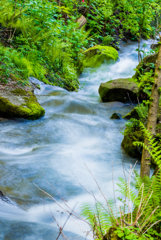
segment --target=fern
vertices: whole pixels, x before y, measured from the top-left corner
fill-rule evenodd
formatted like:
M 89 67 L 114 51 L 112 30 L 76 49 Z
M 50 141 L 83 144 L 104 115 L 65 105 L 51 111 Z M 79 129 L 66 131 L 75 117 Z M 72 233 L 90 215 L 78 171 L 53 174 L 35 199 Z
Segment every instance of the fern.
M 89 204 L 85 204 L 82 208 L 82 215 L 86 217 L 90 224 L 93 231 L 94 239 L 102 240 L 105 234 L 111 226 L 116 226 L 118 234 L 124 234 L 119 236 L 124 236 L 127 228 L 130 230 L 127 234 L 131 234 L 131 238 L 126 239 L 155 239 L 159 236 L 157 232 L 160 232 L 160 227 L 159 222 L 161 222 L 161 208 L 160 210 L 161 202 L 161 175 L 159 170 L 157 175 L 150 178 L 147 177 L 143 179 L 139 176 L 137 172 L 130 169 L 129 179 L 127 180 L 120 177 L 118 185 L 120 190 L 117 190 L 121 193 L 122 197 L 117 198 L 121 201 L 120 209 L 115 211 L 115 205 L 114 201 L 104 203 L 100 203 L 95 197 L 96 202 L 95 205 L 91 207 Z M 132 172 L 134 172 L 134 181 L 130 181 Z M 154 238 L 151 238 L 149 234 L 152 234 Z M 157 229 L 157 231 L 154 230 Z
M 82 208 L 81 215 L 87 218 L 85 219 L 88 220 L 91 226 L 91 228 L 93 231 L 94 239 L 102 239 L 106 232 L 112 225 L 111 217 L 109 213 L 109 209 L 102 205 L 101 203 L 97 202 L 96 202 L 94 206 L 91 206 L 87 203 L 82 206 Z M 110 207 L 113 208 L 113 203 L 112 201 L 110 202 L 109 200 Z
M 154 162 L 158 167 L 160 170 L 161 168 L 161 149 L 158 143 L 152 134 L 145 128 L 144 124 L 140 122 L 140 127 L 142 131 L 145 135 L 148 140 L 149 144 L 149 146 L 144 145 L 144 143 L 142 142 L 137 142 L 139 141 L 134 142 L 134 145 L 142 147 L 145 147 L 149 152 Z
M 143 120 L 141 119 L 145 120 L 147 118 L 148 114 L 148 105 L 145 105 L 142 103 L 137 106 L 135 108 L 140 119 Z

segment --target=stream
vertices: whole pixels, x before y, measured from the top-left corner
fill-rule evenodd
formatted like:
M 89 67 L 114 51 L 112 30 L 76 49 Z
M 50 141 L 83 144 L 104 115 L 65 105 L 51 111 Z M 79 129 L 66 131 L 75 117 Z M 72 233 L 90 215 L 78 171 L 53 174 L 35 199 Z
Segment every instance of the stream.
M 138 63 L 136 49 L 138 44 L 132 41 L 127 44 L 123 43 L 119 52 L 119 60 L 115 63 L 109 65 L 104 64 L 96 70 L 87 69 L 81 74 L 80 79 L 81 86 L 79 92 L 69 92 L 58 87 L 46 85 L 34 79 L 31 79 L 41 85 L 41 90 L 34 90 L 39 102 L 46 111 L 45 116 L 39 120 L 33 121 L 18 119 L 0 121 L 0 188 L 5 195 L 10 198 L 10 204 L 0 200 L 0 239 L 7 240 L 48 240 L 57 238 L 59 231 L 53 217 L 53 215 L 56 219 L 58 224 L 62 227 L 68 216 L 64 210 L 60 208 L 57 204 L 39 190 L 35 184 L 53 196 L 56 201 L 64 206 L 64 204 L 60 197 L 59 192 L 71 208 L 80 213 L 80 209 L 83 203 L 94 203 L 93 197 L 86 191 L 91 191 L 101 200 L 99 191 L 90 173 L 87 168 L 88 167 L 97 180 L 102 190 L 108 199 L 113 198 L 113 179 L 116 184 L 119 177 L 124 177 L 122 165 L 122 158 L 127 175 L 129 167 L 135 163 L 136 159 L 130 158 L 121 147 L 123 136 L 121 133 L 125 125 L 126 120 L 110 120 L 112 113 L 116 112 L 124 115 L 132 109 L 133 105 L 118 102 L 102 103 L 99 98 L 98 89 L 101 82 L 105 82 L 113 79 L 131 77 L 134 73 L 134 69 Z M 85 239 L 86 233 L 88 226 L 84 225 L 81 221 L 77 221 L 70 218 L 65 225 L 64 230 L 65 235 L 74 239 Z M 152 42 L 146 40 L 148 50 Z M 140 163 L 137 163 L 136 169 L 140 169 Z M 86 239 L 93 239 L 90 236 Z

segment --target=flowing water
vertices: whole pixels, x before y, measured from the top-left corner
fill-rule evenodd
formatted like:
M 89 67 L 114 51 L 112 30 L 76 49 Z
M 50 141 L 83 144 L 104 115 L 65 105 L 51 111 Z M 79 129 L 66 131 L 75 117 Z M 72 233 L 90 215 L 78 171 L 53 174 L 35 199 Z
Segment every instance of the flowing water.
M 129 104 L 125 104 L 117 102 L 107 103 L 102 103 L 99 98 L 98 89 L 101 82 L 105 82 L 112 79 L 130 77 L 134 74 L 133 70 L 138 63 L 137 58 L 136 43 L 130 43 L 128 44 L 123 44 L 119 53 L 119 60 L 115 63 L 110 65 L 104 64 L 98 69 L 94 71 L 88 70 L 84 71 L 80 78 L 81 87 L 78 92 L 68 92 L 63 89 L 41 83 L 41 90 L 36 90 L 36 94 L 39 102 L 45 109 L 46 113 L 44 117 L 36 121 L 20 120 L 16 119 L 12 120 L 4 120 L 0 122 L 0 188 L 11 200 L 11 204 L 0 201 L 0 239 L 9 240 L 55 240 L 58 234 L 58 229 L 53 219 L 52 213 L 57 220 L 58 224 L 62 227 L 67 217 L 66 212 L 41 192 L 34 184 L 48 192 L 62 205 L 62 200 L 54 188 L 62 195 L 66 202 L 71 208 L 76 207 L 75 210 L 80 213 L 80 208 L 84 202 L 93 202 L 92 197 L 86 191 L 92 191 L 99 199 L 100 195 L 96 185 L 85 165 L 86 164 L 98 182 L 108 199 L 113 197 L 113 187 L 112 174 L 115 182 L 117 182 L 119 177 L 123 177 L 122 160 L 124 161 L 125 169 L 129 169 L 130 164 L 134 164 L 136 160 L 126 155 L 121 147 L 121 142 L 124 136 L 119 132 L 125 127 L 125 120 L 111 120 L 110 117 L 115 112 L 125 114 L 133 107 Z M 85 239 L 86 233 L 81 229 L 83 226 L 81 222 L 75 222 L 70 218 L 65 226 L 64 230 L 66 235 L 76 240 L 79 234 L 79 239 Z M 151 42 L 147 42 L 149 47 Z M 139 169 L 139 163 L 136 168 Z

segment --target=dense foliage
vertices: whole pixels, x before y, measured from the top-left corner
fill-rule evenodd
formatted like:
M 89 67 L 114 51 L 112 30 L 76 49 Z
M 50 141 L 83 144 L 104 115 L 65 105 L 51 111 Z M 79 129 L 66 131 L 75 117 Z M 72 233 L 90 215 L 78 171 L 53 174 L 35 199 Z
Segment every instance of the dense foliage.
M 87 51 L 87 49 L 96 45 L 112 46 L 118 50 L 120 41 L 134 40 L 138 40 L 138 58 L 141 58 L 140 52 L 145 53 L 140 48 L 140 44 L 141 38 L 146 38 L 155 37 L 160 28 L 161 13 L 161 0 L 69 0 L 8 0 L 0 0 L 0 67 L 1 81 L 6 82 L 8 77 L 12 73 L 23 79 L 25 84 L 30 76 L 35 77 L 44 82 L 62 87 L 70 91 L 77 90 L 79 87 L 78 75 L 83 71 L 83 65 L 84 55 Z M 119 188 L 125 199 L 119 199 L 123 207 L 119 209 L 113 209 L 116 203 L 106 201 L 107 206 L 97 201 L 95 207 L 91 208 L 87 205 L 83 207 L 83 215 L 87 217 L 91 225 L 95 239 L 104 239 L 104 235 L 111 226 L 115 226 L 117 235 L 122 239 L 160 239 L 160 224 L 161 219 L 160 208 L 161 191 L 160 176 L 159 170 L 157 175 L 151 178 L 142 179 L 136 174 L 134 183 L 127 182 L 126 180 L 120 179 Z M 141 90 L 148 96 L 150 96 L 154 77 L 154 64 L 149 66 L 151 69 L 138 77 L 137 82 Z M 148 100 L 135 109 L 142 123 L 146 124 L 148 108 L 150 97 Z M 149 136 L 152 147 L 151 154 L 157 165 L 161 168 L 160 149 L 154 139 Z M 128 126 L 132 133 L 141 126 L 139 120 L 132 119 Z M 85 26 L 81 27 L 77 20 L 83 15 L 87 22 Z M 148 134 L 145 129 L 144 134 Z M 136 144 L 142 146 L 140 142 Z
M 98 44 L 107 45 L 111 45 L 118 49 L 120 39 L 128 40 L 127 38 L 134 40 L 138 39 L 140 41 L 140 37 L 148 38 L 154 36 L 159 26 L 158 22 L 160 18 L 159 12 L 160 10 L 160 0 L 137 0 L 133 1 L 129 0 L 114 1 L 104 0 L 87 0 L 83 1 L 79 0 L 64 0 L 60 1 L 38 0 L 0 0 L 0 57 L 1 69 L 4 69 L 3 74 L 9 74 L 10 70 L 27 81 L 29 76 L 33 76 L 45 82 L 63 87 L 69 90 L 75 90 L 79 88 L 78 76 L 81 72 L 83 68 L 82 60 L 84 56 L 84 50 L 90 47 Z M 84 27 L 80 28 L 77 20 L 81 15 L 85 16 L 87 23 Z

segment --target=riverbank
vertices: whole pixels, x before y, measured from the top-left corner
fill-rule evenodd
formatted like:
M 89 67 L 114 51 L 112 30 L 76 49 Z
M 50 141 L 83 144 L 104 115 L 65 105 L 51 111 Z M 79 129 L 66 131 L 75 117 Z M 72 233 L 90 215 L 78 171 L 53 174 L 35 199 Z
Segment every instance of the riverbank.
M 32 76 L 48 84 L 61 87 L 69 91 L 77 91 L 79 88 L 79 76 L 85 66 L 89 66 L 90 61 L 86 62 L 86 57 L 87 49 L 102 45 L 98 47 L 104 47 L 111 46 L 118 50 L 120 46 L 120 40 L 127 42 L 129 39 L 134 41 L 138 40 L 140 42 L 141 38 L 148 39 L 156 36 L 158 29 L 157 23 L 160 19 L 158 12 L 159 6 L 157 1 L 154 8 L 148 3 L 145 8 L 143 7 L 144 3 L 137 4 L 137 0 L 134 4 L 129 3 L 124 4 L 124 1 L 75 1 L 69 2 L 65 0 L 59 1 L 45 1 L 43 2 L 39 0 L 33 1 L 28 0 L 15 2 L 8 0 L 1 0 L 0 7 L 1 14 L 0 19 L 0 67 L 4 70 L 6 74 L 11 73 L 24 80 L 24 84 Z M 94 64 L 97 66 L 100 59 L 96 58 Z M 138 43 L 138 57 L 141 50 Z M 144 22 L 145 26 L 141 26 L 139 22 Z M 113 59 L 117 59 L 116 53 L 114 53 Z M 83 19 L 84 23 L 80 20 Z

